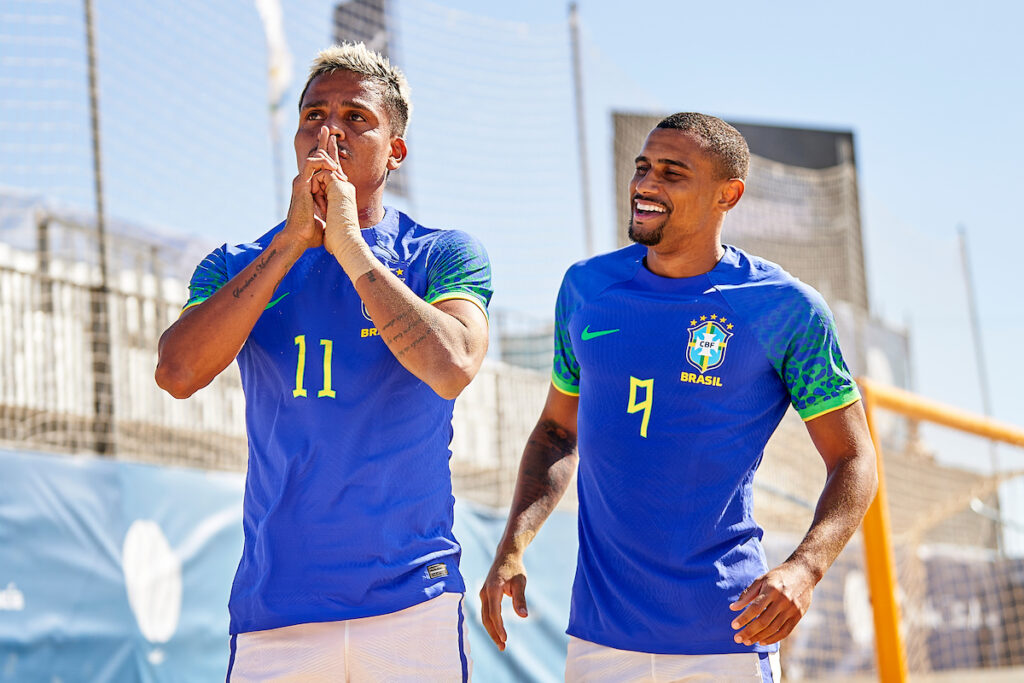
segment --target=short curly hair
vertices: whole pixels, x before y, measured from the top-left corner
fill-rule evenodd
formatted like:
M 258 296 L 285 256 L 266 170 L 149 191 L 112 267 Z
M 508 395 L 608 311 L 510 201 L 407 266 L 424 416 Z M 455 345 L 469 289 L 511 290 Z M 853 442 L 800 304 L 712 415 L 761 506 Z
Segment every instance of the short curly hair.
M 745 180 L 749 169 L 749 149 L 745 139 L 739 131 L 721 119 L 705 114 L 689 112 L 681 112 L 670 115 L 658 123 L 656 128 L 678 130 L 692 134 L 715 160 L 715 164 L 721 180 L 736 178 Z
M 334 73 L 338 71 L 347 71 L 367 77 L 380 85 L 384 107 L 389 116 L 393 135 L 405 137 L 412 109 L 409 85 L 403 72 L 391 64 L 387 57 L 366 47 L 363 42 L 338 44 L 320 51 L 311 64 L 309 76 L 299 98 L 299 108 L 301 109 L 303 99 L 312 81 L 320 75 Z

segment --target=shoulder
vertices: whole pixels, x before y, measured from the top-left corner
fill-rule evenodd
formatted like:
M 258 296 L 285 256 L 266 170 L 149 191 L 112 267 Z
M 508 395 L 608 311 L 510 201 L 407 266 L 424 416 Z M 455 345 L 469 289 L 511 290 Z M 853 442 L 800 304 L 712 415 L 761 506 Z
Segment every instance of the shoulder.
M 253 241 L 230 245 L 224 245 L 225 256 L 229 258 L 243 258 L 248 257 L 252 258 L 266 250 L 275 235 L 283 229 L 285 222 L 283 221 Z
M 725 245 L 726 253 L 722 261 L 723 267 L 716 268 L 712 274 L 712 282 L 730 304 L 741 308 L 743 314 L 751 314 L 753 309 L 760 312 L 759 318 L 772 312 L 801 310 L 808 312 L 815 311 L 822 312 L 828 310 L 824 299 L 818 291 L 791 274 L 778 264 L 729 245 Z
M 430 259 L 442 258 L 449 256 L 475 257 L 488 259 L 486 250 L 482 242 L 472 234 L 459 229 L 433 228 L 425 226 L 404 213 L 395 209 L 387 208 L 388 213 L 394 212 L 384 220 L 387 225 L 377 226 L 378 238 L 392 243 L 397 251 L 412 255 L 418 253 Z
M 200 264 L 199 268 L 212 269 L 221 269 L 227 272 L 236 272 L 244 268 L 266 250 L 274 236 L 285 226 L 283 221 L 266 233 L 253 241 L 236 244 L 224 244 L 212 251 Z
M 476 254 L 487 258 L 487 252 L 482 242 L 472 234 L 458 229 L 424 229 L 429 231 L 428 239 L 431 243 L 431 252 L 448 251 Z
M 570 290 L 585 298 L 598 295 L 610 286 L 620 282 L 632 279 L 641 265 L 647 249 L 641 245 L 633 244 L 614 251 L 591 257 L 577 262 L 568 268 L 563 278 L 563 290 Z

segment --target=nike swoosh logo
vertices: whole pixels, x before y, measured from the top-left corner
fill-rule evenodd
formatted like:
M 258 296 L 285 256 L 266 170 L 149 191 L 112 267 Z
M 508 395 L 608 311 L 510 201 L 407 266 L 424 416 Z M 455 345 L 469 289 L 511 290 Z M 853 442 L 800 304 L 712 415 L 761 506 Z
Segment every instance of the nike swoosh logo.
M 620 331 L 620 329 L 614 329 L 591 332 L 589 330 L 589 325 L 587 325 L 581 333 L 581 338 L 585 341 Z
M 288 291 L 277 298 L 269 302 L 265 308 L 265 310 L 268 310 L 274 306 L 278 303 L 290 293 Z

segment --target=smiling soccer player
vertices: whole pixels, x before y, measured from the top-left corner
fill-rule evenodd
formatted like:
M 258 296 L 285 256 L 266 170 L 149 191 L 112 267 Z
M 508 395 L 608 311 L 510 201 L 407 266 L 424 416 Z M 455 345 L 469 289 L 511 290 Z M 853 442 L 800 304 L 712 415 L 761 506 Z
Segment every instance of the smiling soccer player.
M 579 551 L 569 619 L 568 681 L 778 680 L 777 648 L 808 609 L 813 589 L 858 526 L 877 488 L 875 458 L 856 386 L 842 358 L 831 314 L 819 294 L 774 264 L 720 242 L 725 215 L 742 199 L 750 153 L 740 133 L 717 117 L 682 112 L 665 118 L 647 137 L 628 189 L 633 204 L 628 236 L 637 244 L 575 264 L 565 275 L 557 301 L 554 369 L 546 405 L 524 451 L 508 524 L 481 594 L 483 624 L 500 649 L 507 642 L 500 602 L 508 594 L 518 615 L 526 616 L 524 551 L 564 492 L 578 463 Z M 752 482 L 766 443 L 791 403 L 800 415 L 829 472 L 810 530 L 788 560 L 769 570 L 760 543 L 762 530 L 752 517 Z

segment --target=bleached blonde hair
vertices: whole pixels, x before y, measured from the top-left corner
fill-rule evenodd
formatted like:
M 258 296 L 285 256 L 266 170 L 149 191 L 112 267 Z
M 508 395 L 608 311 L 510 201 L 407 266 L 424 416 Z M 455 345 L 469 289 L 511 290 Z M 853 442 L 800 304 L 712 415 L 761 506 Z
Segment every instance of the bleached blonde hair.
M 309 75 L 299 99 L 299 108 L 311 82 L 320 75 L 334 73 L 338 71 L 347 71 L 361 75 L 376 81 L 381 87 L 383 103 L 391 122 L 392 134 L 405 137 L 412 108 L 410 97 L 410 88 L 404 74 L 383 55 L 366 47 L 364 43 L 345 43 L 331 46 L 320 51 L 311 64 Z

